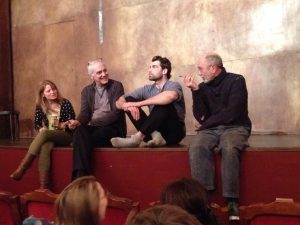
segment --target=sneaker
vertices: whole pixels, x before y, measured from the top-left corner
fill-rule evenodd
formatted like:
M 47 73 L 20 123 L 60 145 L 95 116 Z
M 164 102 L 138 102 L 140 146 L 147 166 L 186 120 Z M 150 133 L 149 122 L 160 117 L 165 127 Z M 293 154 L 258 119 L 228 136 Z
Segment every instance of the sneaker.
M 237 203 L 234 201 L 229 201 L 227 205 L 229 218 L 230 221 L 235 221 L 240 220 L 239 213 L 239 208 L 238 203 Z

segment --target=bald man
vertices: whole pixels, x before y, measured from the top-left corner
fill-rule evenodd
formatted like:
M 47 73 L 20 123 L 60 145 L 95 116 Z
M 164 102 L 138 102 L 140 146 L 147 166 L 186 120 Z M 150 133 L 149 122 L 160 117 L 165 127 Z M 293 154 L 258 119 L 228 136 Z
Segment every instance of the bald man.
M 189 149 L 189 154 L 192 177 L 198 180 L 209 192 L 215 189 L 214 178 L 215 167 L 214 163 L 213 150 L 217 148 L 220 152 L 222 159 L 221 167 L 223 187 L 223 196 L 226 197 L 229 216 L 229 220 L 239 220 L 239 211 L 238 207 L 239 189 L 240 154 L 248 145 L 248 140 L 251 130 L 251 122 L 248 116 L 248 96 L 244 76 L 227 72 L 223 66 L 222 58 L 218 55 L 214 53 L 209 53 L 197 59 L 197 66 L 199 74 L 203 81 L 199 84 L 196 84 L 191 74 L 184 77 L 184 82 L 187 87 L 191 89 L 193 101 L 193 115 L 200 125 Z

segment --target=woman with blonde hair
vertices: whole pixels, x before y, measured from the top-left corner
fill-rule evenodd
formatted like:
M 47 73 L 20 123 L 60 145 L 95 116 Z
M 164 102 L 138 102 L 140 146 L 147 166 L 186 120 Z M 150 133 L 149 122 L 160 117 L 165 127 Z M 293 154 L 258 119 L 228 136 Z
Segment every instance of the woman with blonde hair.
M 105 192 L 99 182 L 96 181 L 95 177 L 91 176 L 84 176 L 79 178 L 78 178 L 68 185 L 61 193 L 57 199 L 55 203 L 56 221 L 56 225 L 100 225 L 105 216 L 106 209 L 108 201 Z
M 26 171 L 31 165 L 37 155 L 39 155 L 39 166 L 40 188 L 48 188 L 50 183 L 49 178 L 51 159 L 51 152 L 54 146 L 66 146 L 70 144 L 72 140 L 71 135 L 71 130 L 68 129 L 68 121 L 75 118 L 75 113 L 70 101 L 61 96 L 57 87 L 51 80 L 44 80 L 41 84 L 38 93 L 36 104 L 34 124 L 36 130 L 39 132 L 32 142 L 27 153 L 16 170 L 9 177 L 17 181 L 21 180 Z

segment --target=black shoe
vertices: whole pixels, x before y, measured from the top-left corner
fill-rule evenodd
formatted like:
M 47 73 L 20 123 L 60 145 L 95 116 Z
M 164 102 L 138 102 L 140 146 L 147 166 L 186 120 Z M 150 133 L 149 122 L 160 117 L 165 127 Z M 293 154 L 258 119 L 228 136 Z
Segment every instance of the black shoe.
M 227 205 L 229 218 L 230 221 L 236 221 L 240 220 L 239 213 L 239 208 L 238 203 L 237 203 L 234 201 L 229 201 Z

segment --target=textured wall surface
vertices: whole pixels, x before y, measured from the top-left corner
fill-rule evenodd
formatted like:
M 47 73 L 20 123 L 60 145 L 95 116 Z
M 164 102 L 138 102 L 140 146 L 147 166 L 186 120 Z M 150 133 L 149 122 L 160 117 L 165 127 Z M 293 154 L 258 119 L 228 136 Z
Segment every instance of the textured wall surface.
M 253 124 L 253 132 L 267 132 L 278 131 L 290 133 L 300 132 L 300 8 L 300 2 L 295 0 L 191 0 L 45 0 L 12 0 L 12 11 L 15 101 L 16 109 L 20 110 L 22 122 L 32 118 L 34 107 L 33 101 L 38 83 L 45 78 L 55 81 L 66 97 L 70 99 L 78 113 L 80 102 L 80 92 L 83 86 L 90 82 L 85 70 L 86 62 L 97 57 L 103 57 L 106 61 L 111 77 L 123 82 L 127 92 L 147 83 L 147 69 L 153 55 L 162 55 L 168 57 L 173 65 L 172 80 L 183 83 L 179 76 L 188 73 L 198 74 L 194 65 L 196 56 L 204 52 L 215 51 L 222 55 L 227 71 L 244 74 L 247 82 L 249 97 L 249 111 Z M 184 88 L 187 110 L 186 121 L 189 133 L 193 133 L 193 118 L 191 110 L 192 103 L 190 91 Z M 99 44 L 98 21 L 99 1 L 102 1 L 104 42 Z M 22 136 L 30 135 L 25 125 L 21 123 Z M 130 125 L 130 132 L 134 131 Z

